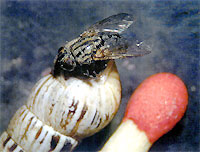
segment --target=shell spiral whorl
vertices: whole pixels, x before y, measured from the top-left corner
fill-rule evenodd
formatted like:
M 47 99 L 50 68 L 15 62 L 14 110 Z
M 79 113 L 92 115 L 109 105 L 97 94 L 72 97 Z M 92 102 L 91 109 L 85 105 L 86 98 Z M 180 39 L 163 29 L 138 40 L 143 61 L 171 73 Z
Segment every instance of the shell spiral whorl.
M 74 77 L 70 77 L 65 80 L 64 76 L 55 77 L 51 74 L 44 77 L 35 85 L 27 102 L 27 105 L 22 106 L 16 113 L 10 122 L 7 130 L 2 135 L 0 139 L 0 151 L 13 151 L 17 152 L 22 151 L 60 151 L 64 146 L 71 150 L 78 144 L 78 141 L 99 131 L 107 125 L 111 121 L 118 109 L 121 98 L 121 86 L 118 72 L 115 64 L 113 60 L 110 60 L 107 67 L 97 78 L 83 79 L 79 79 Z

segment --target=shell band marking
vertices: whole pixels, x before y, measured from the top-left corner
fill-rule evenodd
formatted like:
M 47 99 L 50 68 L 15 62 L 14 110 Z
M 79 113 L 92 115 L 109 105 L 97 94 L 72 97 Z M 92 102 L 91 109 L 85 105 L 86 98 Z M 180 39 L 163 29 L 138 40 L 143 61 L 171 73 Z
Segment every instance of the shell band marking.
M 0 151 L 3 152 L 24 152 L 24 151 L 21 147 L 21 146 L 16 143 L 8 134 L 7 132 L 3 132 L 3 133 L 0 138 Z
M 93 124 L 97 114 L 97 112 L 98 114 L 97 109 L 92 120 L 91 125 Z
M 4 148 L 7 143 L 11 138 L 10 136 L 7 138 L 6 139 L 3 143 L 3 146 Z
M 13 144 L 9 149 L 10 152 L 14 151 L 16 149 L 17 145 L 18 144 Z
M 52 77 L 50 76 L 48 77 L 46 78 L 48 79 L 44 79 L 43 83 L 39 86 L 37 87 L 39 88 L 35 88 L 36 93 L 35 94 L 33 104 L 35 104 L 35 101 L 38 94 L 42 88 L 45 83 Z M 40 83 L 40 82 L 41 81 L 37 82 Z M 42 80 L 43 80 L 43 79 L 42 78 Z M 33 88 L 33 90 L 34 90 L 34 89 Z M 37 91 L 36 92 L 36 90 L 37 90 Z
M 53 135 L 51 141 L 51 145 L 50 143 L 51 146 L 51 150 L 50 148 L 49 152 L 53 151 L 56 147 L 60 139 L 60 136 L 57 136 Z
M 36 141 L 40 135 L 43 128 L 44 127 L 40 127 L 40 128 L 35 137 Z

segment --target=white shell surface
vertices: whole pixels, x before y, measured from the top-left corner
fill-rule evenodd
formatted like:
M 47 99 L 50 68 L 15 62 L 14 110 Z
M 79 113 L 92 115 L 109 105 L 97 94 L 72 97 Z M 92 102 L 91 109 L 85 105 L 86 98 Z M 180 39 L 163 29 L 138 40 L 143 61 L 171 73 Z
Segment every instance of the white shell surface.
M 107 68 L 104 71 L 98 78 L 94 78 L 87 80 L 70 77 L 66 81 L 63 76 L 55 78 L 50 74 L 41 79 L 34 87 L 30 96 L 28 100 L 27 106 L 30 111 L 36 115 L 41 121 L 50 126 L 60 133 L 64 135 L 80 139 L 84 137 L 89 136 L 97 132 L 107 125 L 112 119 L 116 113 L 118 109 L 120 103 L 121 97 L 121 86 L 119 76 L 114 61 L 110 61 Z

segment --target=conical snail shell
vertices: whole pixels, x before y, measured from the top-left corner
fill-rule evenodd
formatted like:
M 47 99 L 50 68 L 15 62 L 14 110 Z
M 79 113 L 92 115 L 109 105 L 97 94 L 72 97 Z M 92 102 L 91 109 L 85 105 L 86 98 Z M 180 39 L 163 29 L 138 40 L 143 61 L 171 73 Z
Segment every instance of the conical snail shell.
M 117 112 L 121 98 L 121 86 L 118 72 L 115 64 L 113 60 L 110 60 L 107 67 L 97 78 L 91 78 L 86 80 L 73 77 L 66 79 L 62 76 L 54 77 L 50 74 L 44 77 L 35 85 L 27 102 L 27 105 L 22 106 L 16 113 L 10 122 L 7 130 L 2 135 L 0 139 L 0 151 L 13 151 L 17 152 L 26 151 L 40 151 L 44 152 L 53 151 L 61 151 L 61 150 L 65 144 L 69 151 L 74 148 L 82 138 L 89 136 L 99 131 L 109 123 Z

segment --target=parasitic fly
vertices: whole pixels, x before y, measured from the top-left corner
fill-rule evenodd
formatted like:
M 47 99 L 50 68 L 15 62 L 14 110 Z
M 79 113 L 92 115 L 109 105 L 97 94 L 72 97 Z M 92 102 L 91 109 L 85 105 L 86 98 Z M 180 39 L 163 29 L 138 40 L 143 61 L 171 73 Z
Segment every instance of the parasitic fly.
M 141 41 L 139 41 L 133 36 L 136 39 L 129 40 L 128 36 L 124 34 L 130 26 L 135 22 L 135 19 L 131 14 L 121 13 L 116 15 L 111 16 L 100 21 L 90 27 L 85 31 L 77 38 L 67 43 L 62 47 L 58 50 L 58 54 L 55 59 L 53 72 L 54 76 L 58 75 L 63 72 L 65 76 L 78 76 L 87 78 L 90 77 L 96 77 L 99 73 L 105 69 L 109 60 L 123 58 L 128 57 L 141 56 L 150 53 L 150 48 Z

